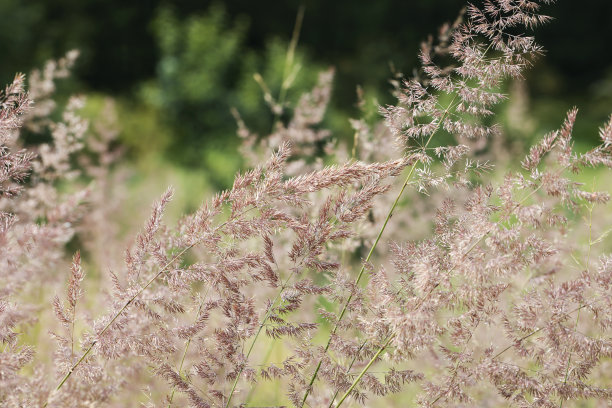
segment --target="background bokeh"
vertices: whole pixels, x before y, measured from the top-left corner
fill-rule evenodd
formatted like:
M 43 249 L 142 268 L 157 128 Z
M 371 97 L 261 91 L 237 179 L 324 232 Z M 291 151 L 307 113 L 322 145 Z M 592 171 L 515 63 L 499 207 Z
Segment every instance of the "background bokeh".
M 242 0 L 220 2 L 185 0 L 146 0 L 135 2 L 112 0 L 0 0 L 0 51 L 0 81 L 8 84 L 15 72 L 27 72 L 75 48 L 81 52 L 73 77 L 60 83 L 59 98 L 75 93 L 86 93 L 94 110 L 107 95 L 116 100 L 119 117 L 120 140 L 127 148 L 129 158 L 145 166 L 173 165 L 186 170 L 203 170 L 212 186 L 226 186 L 241 163 L 236 151 L 236 123 L 229 110 L 234 106 L 250 128 L 262 135 L 270 131 L 274 118 L 264 99 L 264 88 L 276 97 L 280 91 L 288 45 L 300 6 L 306 7 L 296 55 L 297 69 L 285 99 L 294 100 L 313 84 L 319 71 L 333 65 L 336 69 L 333 99 L 325 123 L 339 140 L 353 135 L 347 118 L 358 116 L 356 87 L 360 85 L 369 104 L 365 114 L 376 116 L 376 105 L 392 102 L 390 79 L 402 72 L 408 76 L 417 64 L 418 45 L 444 23 L 454 21 L 465 1 L 459 0 L 364 1 L 360 0 L 257 2 Z M 516 118 L 507 122 L 506 131 L 511 139 L 530 139 L 558 126 L 565 112 L 575 104 L 581 111 L 575 136 L 585 143 L 594 140 L 612 105 L 612 1 L 594 0 L 588 2 L 562 1 L 547 10 L 556 20 L 537 30 L 536 36 L 548 52 L 527 75 L 526 83 L 508 84 L 508 93 L 514 93 L 515 106 L 501 106 Z M 252 77 L 260 72 L 264 86 Z

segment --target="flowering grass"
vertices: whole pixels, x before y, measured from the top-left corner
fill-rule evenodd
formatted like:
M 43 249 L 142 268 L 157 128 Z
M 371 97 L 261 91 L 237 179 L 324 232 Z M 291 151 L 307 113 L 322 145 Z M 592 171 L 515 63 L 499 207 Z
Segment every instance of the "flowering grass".
M 278 116 L 270 136 L 255 135 L 234 111 L 247 169 L 236 175 L 232 187 L 205 200 L 198 209 L 168 226 L 163 217 L 175 194 L 170 188 L 155 202 L 142 230 L 124 250 L 110 221 L 120 205 L 114 194 L 121 173 L 114 141 L 117 132 L 108 113 L 91 127 L 78 114 L 82 99 L 70 99 L 59 122 L 51 121 L 53 80 L 65 76 L 76 55 L 48 64 L 43 71 L 33 73 L 26 93 L 24 76 L 18 75 L 0 97 L 0 116 L 0 282 L 0 403 L 6 407 L 157 406 L 229 407 L 287 403 L 297 406 L 391 405 L 398 395 L 411 395 L 405 404 L 424 406 L 604 406 L 611 401 L 612 258 L 605 251 L 609 243 L 607 175 L 599 171 L 591 184 L 575 182 L 592 168 L 612 168 L 612 119 L 601 127 L 599 145 L 578 154 L 573 148 L 572 130 L 579 117 L 576 108 L 567 113 L 558 130 L 543 136 L 524 157 L 512 157 L 506 173 L 502 128 L 496 124 L 496 106 L 508 97 L 500 92 L 507 80 L 518 80 L 542 50 L 528 32 L 551 19 L 539 10 L 552 1 L 484 0 L 480 6 L 470 5 L 458 19 L 421 45 L 421 69 L 395 85 L 396 104 L 380 108 L 380 123 L 352 120 L 355 136 L 351 147 L 335 141 L 320 125 L 331 94 L 333 70 L 322 72 L 317 86 L 293 107 L 267 93 L 264 98 Z M 25 146 L 27 132 L 48 136 L 45 144 Z

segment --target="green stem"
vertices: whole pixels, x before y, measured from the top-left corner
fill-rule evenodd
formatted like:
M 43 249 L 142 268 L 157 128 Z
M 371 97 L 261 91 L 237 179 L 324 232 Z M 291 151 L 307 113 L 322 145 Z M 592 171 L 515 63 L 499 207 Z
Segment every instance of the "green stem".
M 305 10 L 305 6 L 301 5 L 298 10 L 295 23 L 287 53 L 283 73 L 283 77 L 278 102 L 282 105 L 285 99 L 287 91 L 290 85 L 288 82 L 295 56 L 295 53 L 299 39 Z
M 347 374 L 351 372 L 350 371 L 357 359 L 361 351 L 368 341 L 366 339 L 361 345 L 357 352 L 353 358 L 348 368 L 347 369 Z M 337 389 L 331 400 L 328 408 L 333 408 L 333 405 L 336 398 L 340 391 L 341 390 Z
M 592 204 L 589 208 L 589 243 L 586 262 L 586 269 L 588 272 L 589 266 L 591 253 L 592 243 L 593 245 L 592 238 L 592 219 L 593 207 Z M 568 357 L 564 379 L 563 385 L 567 384 L 569 376 L 569 371 L 571 363 L 571 350 Z M 574 331 L 577 331 L 578 327 L 582 302 L 580 302 L 579 305 L 580 307 L 577 313 Z M 561 398 L 559 406 L 561 408 L 563 407 L 564 400 Z
M 272 310 L 278 299 L 282 295 L 283 290 L 278 292 L 260 325 L 250 346 L 245 357 L 245 365 L 248 360 L 256 342 L 271 313 Z M 231 389 L 226 403 L 224 408 L 228 408 L 236 388 L 241 375 L 243 371 L 243 368 L 241 368 L 236 376 Z
M 129 299 L 97 335 L 98 338 L 102 336 L 132 302 L 160 276 L 178 259 L 191 248 L 196 245 L 197 241 L 190 245 L 181 251 L 162 267 L 158 273 L 153 277 Z M 93 348 L 98 342 L 96 338 L 89 346 L 81 357 L 69 370 L 62 379 L 54 391 L 60 390 L 65 383 L 70 377 L 74 371 L 85 359 L 89 355 Z M 43 408 L 47 407 L 48 403 L 48 399 L 43 406 Z
M 412 168 L 392 206 L 378 235 L 365 260 L 355 281 L 356 286 L 359 282 L 365 270 L 365 266 L 369 261 L 395 209 L 402 195 L 404 190 L 408 184 L 416 165 L 416 162 Z M 351 293 L 346 301 L 331 332 L 323 352 L 327 353 L 333 338 L 337 331 L 340 323 L 345 314 L 349 304 L 353 296 Z M 303 407 L 306 401 L 313 384 L 316 379 L 323 360 L 320 359 L 314 372 L 311 378 L 302 401 L 301 407 Z
M 277 103 L 281 110 L 285 102 L 287 91 L 290 86 L 289 78 L 295 57 L 295 53 L 299 39 L 302 24 L 305 10 L 305 6 L 301 5 L 298 10 L 291 40 L 288 47 L 283 70 L 283 74 L 281 86 Z M 275 108 L 272 132 L 275 130 L 277 124 L 280 119 L 280 114 Z
M 261 366 L 266 366 L 268 362 L 269 361 L 273 351 L 276 343 L 276 339 L 273 339 L 270 343 L 270 345 L 267 350 L 262 362 Z M 247 405 L 248 404 L 256 388 L 252 387 L 251 388 L 245 400 Z
M 379 355 L 383 352 L 388 345 L 395 336 L 394 332 L 386 342 L 386 343 L 381 346 L 375 355 L 368 363 L 357 379 L 353 383 L 351 387 L 339 402 L 336 408 L 338 408 L 340 405 L 360 380 Z M 424 302 L 439 285 L 440 284 L 436 284 L 421 300 L 416 306 L 414 310 L 419 310 Z M 462 257 L 462 258 L 468 255 L 484 238 L 484 237 L 490 233 L 489 231 L 478 239 L 475 243 L 472 244 L 468 250 Z M 453 266 L 449 271 L 449 273 L 454 270 L 455 266 Z M 433 402 L 435 403 L 440 397 L 440 396 Z
M 354 284 L 357 285 L 360 281 L 366 266 L 370 260 L 385 230 L 387 225 L 393 214 L 406 188 L 409 184 L 419 162 L 417 160 L 411 167 L 409 172 L 398 194 L 391 207 L 379 232 L 359 272 Z M 351 293 L 345 303 L 331 332 L 323 352 L 327 353 L 334 335 L 335 335 L 339 327 L 339 324 L 345 314 L 349 304 L 353 296 Z M 323 359 L 321 358 L 318 363 L 312 376 L 304 396 L 300 407 L 303 408 L 319 372 Z M 423 148 L 426 149 L 433 137 L 437 132 L 448 114 L 457 96 L 456 93 L 441 117 L 436 129 L 429 137 Z
M 245 359 L 245 365 L 248 360 L 256 342 L 261 332 L 272 312 L 276 303 L 281 296 L 289 281 L 294 275 L 295 270 L 301 266 L 303 259 L 300 263 L 294 270 L 282 285 L 281 288 L 274 299 L 262 321 L 248 350 Z M 232 398 L 233 394 L 236 390 L 237 384 L 244 369 L 244 365 L 239 371 L 233 383 L 226 403 L 224 408 L 228 408 Z
M 394 334 L 391 334 L 382 346 L 378 350 L 376 353 L 368 363 L 362 370 L 358 376 L 353 382 L 349 388 L 341 398 L 335 408 L 339 408 L 345 400 L 357 385 L 373 363 L 377 360 L 391 342 L 395 336 Z
M 201 242 L 201 238 L 186 247 L 178 253 L 160 269 L 156 275 L 154 276 L 129 299 L 112 318 L 97 335 L 98 338 L 104 334 L 117 319 L 137 297 L 141 295 L 148 287 L 168 270 L 173 263 L 181 257 L 189 250 Z M 96 339 L 89 346 L 81 357 L 69 370 L 62 379 L 54 391 L 59 391 L 75 370 L 85 359 L 90 353 L 95 345 L 97 344 L 98 340 Z M 251 207 L 236 215 L 236 218 L 241 217 L 256 207 Z M 217 231 L 227 225 L 229 220 L 220 224 L 214 231 Z M 45 408 L 48 406 L 48 398 L 42 407 Z
M 364 369 L 354 384 L 356 387 L 356 384 L 361 378 L 373 363 L 376 357 L 383 352 L 394 336 L 393 333 L 390 338 L 377 352 L 375 356 Z M 466 256 L 487 236 L 493 231 L 494 227 L 491 227 L 488 231 L 479 237 L 479 239 L 474 242 L 462 256 L 463 259 Z M 439 285 L 439 283 L 434 286 L 428 292 L 415 307 L 417 311 Z M 531 192 L 516 205 L 515 209 L 519 207 L 539 190 L 543 186 L 541 184 Z M 340 402 L 342 402 L 354 386 L 344 395 Z M 440 395 L 433 401 L 432 405 L 440 399 L 442 395 Z M 521 341 L 536 333 L 537 331 L 519 340 Z M 449 274 L 456 268 L 456 264 L 449 270 Z M 510 346 L 494 357 L 495 358 L 512 346 Z M 579 311 L 582 307 L 581 305 L 577 310 Z M 321 363 L 319 363 L 318 369 Z M 341 404 L 339 404 L 336 408 Z
M 192 340 L 192 337 L 189 337 L 186 342 L 185 348 L 182 356 L 178 371 L 179 376 L 181 376 L 181 373 L 184 363 L 190 344 Z M 204 296 L 204 297 L 200 303 L 196 316 L 196 321 L 199 319 L 201 311 L 207 297 L 210 287 L 209 285 Z M 173 385 L 167 408 L 171 407 L 175 393 L 175 387 Z

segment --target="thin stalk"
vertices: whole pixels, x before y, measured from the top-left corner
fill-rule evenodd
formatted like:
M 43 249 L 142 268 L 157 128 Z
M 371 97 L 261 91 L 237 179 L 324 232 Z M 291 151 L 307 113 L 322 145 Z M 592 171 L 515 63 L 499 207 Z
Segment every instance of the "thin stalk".
M 365 265 L 370 259 L 383 233 L 390 218 L 402 195 L 404 190 L 408 184 L 416 165 L 416 162 L 403 184 L 401 189 L 392 206 L 377 237 L 366 258 L 354 283 L 358 284 L 365 270 Z M 339 327 L 339 324 L 345 314 L 349 304 L 352 299 L 352 293 L 345 303 L 331 332 L 323 352 L 327 353 L 333 338 Z M 301 407 L 303 407 L 320 369 L 323 360 L 320 359 L 314 372 L 311 378 L 302 401 Z
M 182 250 L 160 269 L 160 271 L 153 277 L 129 299 L 97 335 L 98 338 L 103 335 L 117 319 L 130 304 L 160 276 L 179 258 L 183 255 L 198 242 L 195 242 Z M 86 350 L 79 360 L 72 366 L 62 379 L 54 391 L 58 391 L 70 377 L 76 368 L 82 363 L 92 350 L 94 346 L 98 343 L 98 340 L 94 340 Z M 43 406 L 43 408 L 48 405 L 48 400 Z
M 298 10 L 290 42 L 287 51 L 283 71 L 283 75 L 280 89 L 277 104 L 281 111 L 275 109 L 272 130 L 273 131 L 280 118 L 285 101 L 287 92 L 295 76 L 292 72 L 296 49 L 298 43 L 305 10 L 305 6 L 301 5 Z
M 373 363 L 374 363 L 383 352 L 393 339 L 395 336 L 395 334 L 391 334 L 385 342 L 379 349 L 353 382 L 349 388 L 341 398 L 336 406 L 336 408 L 340 407 L 344 401 L 357 385 Z
M 186 247 L 178 253 L 160 269 L 156 275 L 154 276 L 129 299 L 119 310 L 97 335 L 98 338 L 103 335 L 118 318 L 136 298 L 142 294 L 148 287 L 168 270 L 172 264 L 192 248 L 201 242 L 201 238 Z M 85 351 L 78 361 L 72 366 L 62 379 L 54 391 L 59 391 L 72 374 L 77 367 L 82 363 L 92 350 L 94 346 L 99 342 L 96 338 Z M 256 207 L 251 207 L 236 216 L 236 218 L 244 215 Z M 218 230 L 227 225 L 229 221 L 225 221 L 216 228 Z M 43 408 L 47 407 L 49 401 L 47 400 L 43 406 Z
M 186 345 L 180 363 L 178 373 L 180 377 L 182 369 L 186 356 L 191 340 L 191 337 L 186 341 Z M 169 408 L 172 406 L 173 398 L 175 394 L 175 386 L 173 386 L 171 392 L 168 403 L 167 408 Z
M 352 150 L 351 155 L 351 159 L 355 159 L 356 157 L 359 140 L 359 132 L 356 130 L 354 134 L 354 138 Z
M 522 337 L 505 348 L 496 354 L 492 359 L 493 361 L 499 357 L 518 343 L 520 343 L 530 337 L 538 333 L 543 330 L 546 326 L 539 328 Z M 578 312 L 585 307 L 592 305 L 597 302 L 591 302 L 593 303 L 584 304 L 564 314 L 564 316 L 568 316 L 574 312 Z M 557 322 L 562 320 L 561 316 L 557 321 Z
M 295 274 L 295 271 L 299 269 L 308 255 L 307 254 L 302 257 L 299 263 L 294 267 L 292 272 L 285 282 L 281 286 L 281 288 L 274 299 L 272 304 L 270 308 L 264 317 L 252 342 L 246 355 L 247 361 L 261 332 L 266 323 L 277 300 L 281 296 L 289 281 Z M 232 385 L 225 407 L 228 408 L 232 397 L 235 390 L 241 374 L 244 368 L 243 366 L 239 371 Z M 364 269 L 363 267 L 361 273 L 363 273 Z
M 305 6 L 301 5 L 298 10 L 291 40 L 287 51 L 283 73 L 283 77 L 278 101 L 281 106 L 284 102 L 287 91 L 291 83 L 290 79 L 291 71 L 295 57 L 295 53 L 299 39 L 305 10 Z
M 283 290 L 281 289 L 277 294 L 265 315 L 260 324 L 253 340 L 246 354 L 245 359 L 247 361 L 261 332 L 267 321 L 277 301 L 282 294 Z M 232 398 L 243 370 L 244 369 L 240 369 L 232 385 L 225 407 L 228 408 Z
M 190 344 L 192 340 L 192 337 L 189 337 L 186 342 L 184 351 L 181 360 L 178 370 L 179 377 L 181 373 L 184 363 Z M 196 316 L 196 322 L 198 318 L 199 320 L 200 313 L 207 297 L 208 293 L 210 289 L 209 285 L 204 296 L 204 297 L 200 303 Z M 171 407 L 175 393 L 175 387 L 173 385 L 167 408 Z
M 267 350 L 262 362 L 263 363 L 259 365 L 265 367 L 270 359 L 271 354 L 272 356 L 272 350 L 273 352 L 276 343 L 276 339 L 273 339 L 270 343 L 270 345 Z M 245 400 L 246 404 L 248 404 L 252 396 L 255 389 L 254 387 L 251 387 L 247 396 Z
M 540 332 L 548 326 L 544 326 L 533 331 L 525 335 L 503 349 L 490 359 L 492 361 L 497 360 L 500 356 L 513 347 L 518 343 L 522 343 L 525 340 L 535 335 Z M 564 314 L 565 317 L 575 312 L 578 312 L 585 307 L 592 305 L 597 302 L 592 302 L 588 304 L 584 304 Z M 442 398 L 443 394 L 441 393 L 434 399 L 430 405 L 433 406 Z M 561 316 L 557 321 L 563 320 Z M 467 378 L 471 377 L 471 373 Z
M 373 358 L 368 363 L 358 378 L 354 382 L 352 386 L 340 401 L 336 408 L 337 408 L 351 390 L 355 387 L 367 370 L 374 362 L 377 357 L 383 352 L 395 335 L 396 334 L 392 334 L 387 342 L 381 346 Z M 491 227 L 488 231 L 479 237 L 479 239 L 474 242 L 462 256 L 463 259 L 466 256 L 487 236 L 492 232 L 494 227 Z M 415 310 L 419 309 L 425 301 L 439 285 L 438 283 L 426 294 L 416 306 Z M 519 207 L 542 187 L 542 185 L 540 185 L 531 192 L 518 203 L 515 208 Z M 433 401 L 432 405 L 440 399 L 442 395 L 440 395 Z M 536 333 L 535 332 L 519 340 L 521 341 Z M 455 264 L 449 271 L 450 274 L 455 268 L 457 264 Z M 510 346 L 502 351 L 503 353 L 512 346 Z M 579 311 L 582 307 L 576 309 Z
M 247 362 L 258 338 L 261 332 L 272 312 L 276 303 L 281 296 L 289 281 L 294 275 L 296 269 L 300 267 L 302 263 L 305 256 L 300 263 L 281 286 L 281 288 L 277 294 L 261 322 L 253 340 L 247 352 L 245 359 Z M 244 367 L 239 370 L 239 371 L 233 383 L 226 403 L 224 408 L 228 408 L 236 388 L 241 375 L 243 371 Z
M 365 264 L 367 264 L 376 247 L 397 204 L 410 180 L 418 162 L 415 162 L 411 168 L 409 173 L 396 199 L 393 204 L 377 237 L 359 273 L 355 282 L 356 286 L 359 282 L 365 269 Z M 452 108 L 454 108 L 453 104 L 458 95 L 459 94 L 455 94 L 440 119 L 438 126 L 430 136 L 425 144 L 422 148 L 426 150 L 433 137 L 437 132 Z M 324 350 L 325 354 L 328 350 L 332 339 L 336 332 L 340 322 L 344 315 L 349 304 L 352 299 L 352 293 L 346 301 L 340 314 L 338 320 L 334 326 Z M 321 366 L 323 360 L 320 359 L 312 377 L 306 390 L 305 395 L 302 401 L 301 408 L 303 407 L 310 392 Z M 483 57 L 492 46 L 491 42 L 483 53 Z M 470 252 L 477 244 L 476 242 L 470 249 Z M 437 285 L 429 292 L 431 293 L 438 285 Z M 381 353 L 383 350 L 379 350 Z
M 592 236 L 592 221 L 593 205 L 589 205 L 589 228 L 588 226 L 589 233 L 589 245 L 587 254 L 586 265 L 586 269 L 588 272 L 589 266 L 591 253 L 592 243 L 593 245 Z M 570 351 L 568 358 L 563 384 L 566 385 L 569 377 L 569 370 L 571 363 L 571 358 L 572 356 Z M 574 331 L 577 331 L 579 322 L 580 314 L 580 308 L 577 313 Z M 561 408 L 563 407 L 564 400 L 565 399 L 561 398 L 559 406 Z M 580 302 L 579 305 L 582 306 L 582 302 Z
M 361 345 L 357 352 L 353 358 L 348 368 L 347 369 L 347 374 L 349 374 L 352 367 L 356 361 L 359 355 L 359 354 L 367 342 L 367 340 L 366 339 Z M 341 390 L 337 389 L 331 400 L 329 405 L 328 408 L 332 408 L 336 398 Z
M 398 194 L 391 207 L 379 232 L 359 272 L 354 284 L 357 285 L 360 281 L 364 273 L 366 265 L 370 260 L 399 202 L 415 171 L 419 161 L 416 161 L 411 167 L 409 172 Z M 345 303 L 331 332 L 323 352 L 327 353 L 334 335 L 335 335 L 339 327 L 339 324 L 345 314 L 349 304 L 353 296 L 351 293 Z M 456 93 L 441 118 L 436 129 L 429 137 L 422 149 L 426 149 L 435 134 L 436 134 L 444 120 L 447 116 L 457 96 Z M 302 408 L 305 404 L 308 396 L 316 379 L 322 363 L 323 359 L 321 358 L 318 363 L 307 388 L 301 404 Z
M 355 387 L 367 370 L 374 362 L 377 358 L 386 348 L 390 343 L 390 342 L 395 336 L 394 332 L 389 338 L 378 350 L 375 355 L 368 363 L 360 375 L 353 383 L 351 387 L 339 402 L 339 404 L 335 407 L 338 408 L 341 402 L 347 397 L 349 392 Z M 483 235 L 473 244 L 470 247 L 462 256 L 462 258 L 468 255 L 484 238 L 484 237 L 490 233 L 490 231 Z M 418 310 L 424 302 L 439 285 L 440 284 L 436 284 L 421 300 L 416 306 L 414 310 Z M 454 270 L 455 266 L 454 266 L 449 270 L 449 274 Z M 434 403 L 441 397 L 439 396 L 434 402 Z

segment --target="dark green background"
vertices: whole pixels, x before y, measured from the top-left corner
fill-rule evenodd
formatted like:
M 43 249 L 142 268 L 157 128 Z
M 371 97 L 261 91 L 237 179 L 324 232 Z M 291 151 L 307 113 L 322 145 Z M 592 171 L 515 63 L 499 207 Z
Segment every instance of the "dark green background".
M 409 74 L 417 63 L 418 44 L 445 22 L 454 20 L 465 1 L 461 0 L 360 1 L 354 0 L 268 1 L 239 0 L 220 2 L 181 0 L 174 1 L 146 0 L 137 1 L 99 0 L 0 0 L 0 80 L 6 84 L 16 71 L 27 71 L 74 48 L 81 50 L 74 79 L 67 88 L 71 91 L 104 93 L 126 101 L 137 110 L 142 106 L 141 90 L 144 83 L 152 83 L 160 89 L 163 100 L 159 106 L 144 111 L 169 118 L 162 121 L 174 139 L 167 147 L 173 158 L 186 164 L 197 164 L 200 156 L 192 153 L 216 140 L 223 139 L 235 129 L 228 107 L 238 105 L 259 130 L 265 129 L 262 112 L 241 106 L 243 92 L 236 89 L 251 65 L 241 62 L 263 55 L 272 37 L 289 41 L 299 6 L 305 5 L 306 11 L 298 48 L 306 57 L 313 71 L 332 65 L 337 68 L 332 109 L 348 117 L 355 115 L 355 88 L 357 84 L 375 90 L 380 103 L 392 102 L 389 92 L 390 62 L 400 71 Z M 531 111 L 538 115 L 539 129 L 555 128 L 569 107 L 576 105 L 582 107 L 584 138 L 591 138 L 612 109 L 612 0 L 576 1 L 562 0 L 543 9 L 556 20 L 536 30 L 536 36 L 548 52 L 528 74 Z M 161 10 L 171 10 L 179 26 L 193 16 L 206 15 L 213 3 L 225 10 L 224 25 L 228 32 L 240 26 L 240 44 L 233 61 L 219 65 L 215 93 L 188 101 L 160 71 L 160 62 L 164 57 L 153 23 Z M 200 117 L 201 112 L 211 113 Z

